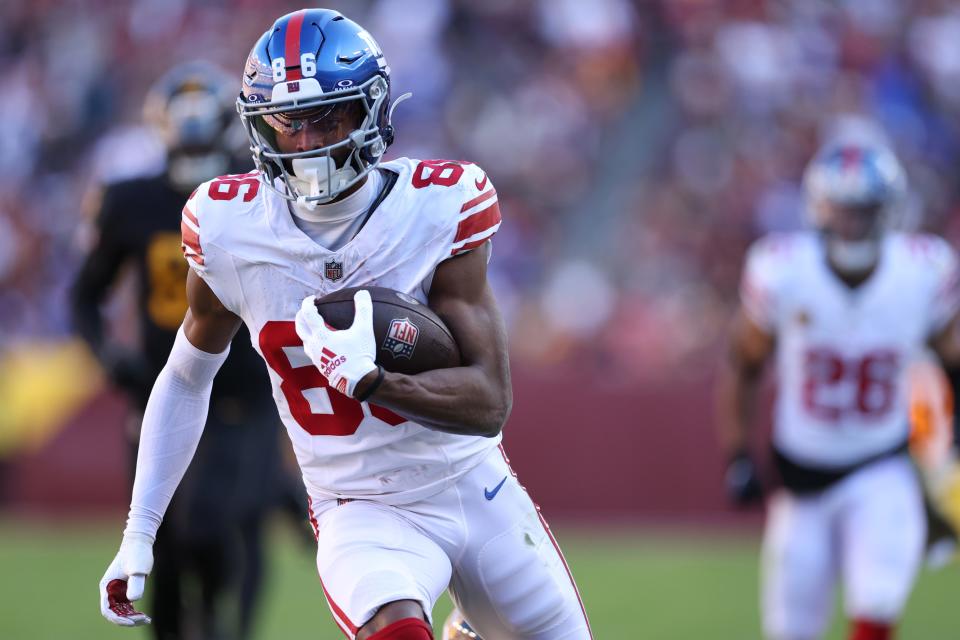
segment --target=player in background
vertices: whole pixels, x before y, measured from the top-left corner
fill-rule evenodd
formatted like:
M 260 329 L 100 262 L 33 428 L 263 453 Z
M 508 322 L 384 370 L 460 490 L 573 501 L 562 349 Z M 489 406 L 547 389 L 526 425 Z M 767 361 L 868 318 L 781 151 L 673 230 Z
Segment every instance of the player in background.
M 349 639 L 422 640 L 433 638 L 430 622 L 434 602 L 446 588 L 470 622 L 486 639 L 585 639 L 591 636 L 579 595 L 553 537 L 498 445 L 512 402 L 505 329 L 486 277 L 491 239 L 501 224 L 496 192 L 484 171 L 470 162 L 401 159 L 380 162 L 392 140 L 390 74 L 382 51 L 367 31 L 333 10 L 306 9 L 279 18 L 256 42 L 242 72 L 238 107 L 258 171 L 205 182 L 189 198 L 183 211 L 183 248 L 191 269 L 186 286 L 189 306 L 168 360 L 151 393 L 144 419 L 132 503 L 120 550 L 101 580 L 101 613 L 113 623 L 131 626 L 147 621 L 133 606 L 151 570 L 153 538 L 199 439 L 213 379 L 226 358 L 231 338 L 243 323 L 268 366 L 275 399 L 302 470 L 318 545 L 317 564 L 321 586 L 335 621 Z M 317 312 L 312 298 L 351 286 L 386 286 L 428 304 L 448 325 L 460 349 L 462 366 L 410 375 L 390 373 L 377 366 L 370 295 L 364 290 L 355 296 L 356 314 L 350 330 L 330 331 Z
M 725 481 L 733 498 L 741 503 L 761 498 L 760 483 L 748 452 L 747 437 L 761 372 L 768 359 L 775 358 L 778 387 L 772 443 L 774 460 L 784 486 L 770 497 L 763 546 L 762 607 L 764 634 L 772 640 L 806 640 L 823 636 L 833 604 L 836 581 L 842 582 L 851 640 L 884 640 L 891 638 L 918 571 L 924 545 L 925 521 L 921 488 L 908 454 L 907 368 L 929 344 L 945 363 L 957 363 L 960 356 L 957 321 L 957 261 L 954 251 L 939 237 L 893 232 L 887 224 L 905 186 L 902 169 L 892 152 L 880 143 L 839 139 L 820 149 L 803 178 L 812 230 L 764 237 L 750 249 L 743 274 L 740 309 L 733 325 L 731 354 L 721 382 L 719 423 L 730 464 Z
M 920 471 L 927 495 L 927 565 L 936 568 L 942 567 L 955 555 L 957 544 L 957 533 L 960 529 L 960 464 L 957 459 L 955 421 L 956 406 L 950 378 L 936 360 L 933 354 L 925 353 L 910 366 L 908 373 L 910 408 L 910 451 Z
M 135 422 L 128 431 L 132 473 L 139 436 L 139 424 L 150 390 L 170 351 L 187 307 L 185 288 L 188 269 L 182 259 L 180 226 L 182 204 L 199 182 L 230 170 L 232 159 L 225 141 L 228 126 L 233 120 L 233 92 L 220 70 L 206 63 L 191 63 L 173 68 L 149 92 L 145 106 L 146 120 L 157 128 L 168 150 L 166 168 L 161 174 L 115 182 L 103 188 L 94 212 L 95 240 L 72 288 L 72 309 L 76 328 L 97 356 L 114 384 L 130 396 Z M 268 378 L 245 333 L 236 339 L 227 371 L 214 386 L 205 436 L 155 541 L 156 567 L 153 595 L 154 630 L 156 638 L 242 638 L 248 635 L 261 581 L 262 561 L 261 524 L 266 509 L 275 499 L 281 477 L 276 411 L 270 398 Z M 101 304 L 128 267 L 135 273 L 140 345 L 137 349 L 122 348 L 105 331 Z

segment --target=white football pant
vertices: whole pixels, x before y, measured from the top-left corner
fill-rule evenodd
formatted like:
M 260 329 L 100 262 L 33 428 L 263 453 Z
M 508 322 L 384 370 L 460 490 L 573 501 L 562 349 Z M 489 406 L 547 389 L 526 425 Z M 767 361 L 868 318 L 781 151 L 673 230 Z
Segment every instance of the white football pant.
M 571 575 L 557 545 L 538 510 L 512 472 L 500 449 L 493 449 L 484 461 L 443 492 L 422 501 L 393 507 L 370 501 L 312 500 L 312 512 L 318 537 L 317 565 L 321 582 L 336 623 L 351 639 L 382 605 L 398 600 L 417 600 L 428 615 L 446 588 L 472 627 L 486 640 L 582 640 L 591 638 L 586 616 Z
M 871 464 L 853 473 L 822 492 L 802 497 L 782 490 L 771 498 L 763 545 L 762 613 L 765 635 L 772 640 L 803 640 L 819 638 L 825 631 L 833 607 L 836 582 L 840 581 L 844 590 L 846 614 L 850 620 L 861 619 L 877 622 L 895 622 L 902 612 L 921 562 L 926 531 L 926 524 L 921 489 L 910 459 L 904 455 Z

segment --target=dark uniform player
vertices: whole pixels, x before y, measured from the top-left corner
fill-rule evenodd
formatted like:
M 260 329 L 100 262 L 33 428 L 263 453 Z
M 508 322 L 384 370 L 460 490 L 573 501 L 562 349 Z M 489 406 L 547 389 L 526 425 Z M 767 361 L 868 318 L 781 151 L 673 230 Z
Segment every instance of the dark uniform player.
M 146 109 L 148 119 L 158 126 L 168 149 L 167 169 L 159 175 L 116 182 L 104 188 L 96 209 L 94 244 L 73 287 L 72 306 L 76 328 L 98 357 L 114 383 L 128 393 L 137 410 L 143 412 L 153 382 L 166 360 L 187 307 L 185 288 L 188 267 L 181 254 L 181 206 L 197 184 L 233 169 L 224 139 L 232 116 L 232 96 L 221 79 L 229 76 L 205 65 L 194 63 L 173 69 L 151 90 Z M 194 461 L 157 536 L 153 611 L 156 638 L 242 638 L 248 635 L 262 568 L 261 522 L 266 508 L 275 498 L 282 479 L 278 447 L 278 418 L 263 365 L 243 328 L 233 341 L 229 366 L 214 384 L 206 428 Z M 124 267 L 132 267 L 136 277 L 141 348 L 135 351 L 116 346 L 105 335 L 100 305 Z M 130 429 L 131 460 L 135 460 L 139 434 Z

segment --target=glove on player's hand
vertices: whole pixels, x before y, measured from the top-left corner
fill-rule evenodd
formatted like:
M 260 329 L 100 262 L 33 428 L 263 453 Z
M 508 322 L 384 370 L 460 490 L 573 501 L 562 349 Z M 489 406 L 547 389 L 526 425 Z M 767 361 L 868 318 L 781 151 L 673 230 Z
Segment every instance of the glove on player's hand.
M 117 555 L 107 569 L 99 584 L 101 613 L 109 621 L 120 626 L 136 626 L 149 624 L 151 620 L 147 615 L 135 609 L 131 603 L 142 597 L 146 578 L 152 569 L 153 561 L 152 546 L 153 542 L 147 535 L 131 533 L 124 535 Z
M 327 325 L 317 310 L 314 295 L 305 298 L 295 320 L 296 331 L 303 342 L 305 352 L 326 379 L 331 387 L 343 394 L 352 397 L 357 383 L 370 372 L 376 370 L 376 343 L 374 335 L 372 302 L 369 291 L 361 290 L 354 295 L 355 315 L 351 327 L 344 330 L 336 330 Z

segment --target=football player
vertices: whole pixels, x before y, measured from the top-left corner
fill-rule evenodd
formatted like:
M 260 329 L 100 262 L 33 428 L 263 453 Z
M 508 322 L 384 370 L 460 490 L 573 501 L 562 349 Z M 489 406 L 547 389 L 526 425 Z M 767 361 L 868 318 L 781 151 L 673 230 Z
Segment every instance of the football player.
M 774 357 L 779 387 L 774 417 L 773 456 L 784 486 L 771 496 L 763 545 L 762 613 L 765 635 L 774 640 L 804 640 L 822 637 L 832 610 L 835 582 L 843 586 L 851 640 L 884 640 L 891 638 L 914 581 L 922 556 L 926 525 L 921 487 L 907 451 L 909 435 L 907 369 L 929 343 L 945 362 L 957 363 L 960 349 L 957 331 L 957 257 L 945 240 L 929 235 L 912 235 L 891 231 L 888 220 L 905 187 L 902 168 L 889 148 L 878 143 L 840 138 L 821 149 L 805 171 L 804 184 L 812 230 L 764 237 L 749 250 L 742 280 L 741 307 L 733 327 L 731 359 L 721 383 L 720 421 L 730 461 L 726 484 L 734 499 L 743 503 L 760 497 L 756 468 L 747 452 L 747 432 L 762 367 Z
M 513 401 L 504 326 L 486 278 L 491 239 L 501 225 L 497 194 L 485 172 L 471 162 L 402 159 L 380 162 L 392 139 L 389 67 L 377 43 L 365 29 L 334 11 L 308 8 L 281 17 L 256 42 L 243 69 L 238 109 L 252 149 L 257 171 L 206 181 L 187 199 L 182 222 L 184 252 L 191 268 L 187 284 L 189 307 L 167 362 L 152 391 L 144 419 L 133 499 L 120 550 L 101 580 L 101 611 L 110 622 L 132 626 L 146 621 L 130 604 L 140 596 L 152 565 L 151 545 L 168 503 L 199 440 L 213 379 L 225 359 L 232 336 L 244 323 L 269 370 L 274 396 L 303 472 L 317 544 L 317 569 L 334 621 L 350 639 L 421 640 L 433 638 L 430 622 L 435 599 L 446 589 L 485 638 L 589 638 L 589 626 L 572 577 L 541 514 L 514 475 L 498 442 Z M 377 365 L 369 292 L 357 293 L 355 321 L 349 330 L 331 331 L 317 312 L 313 299 L 346 286 L 388 286 L 431 306 L 447 324 L 461 349 L 462 366 L 409 376 L 385 371 Z
M 137 423 L 128 432 L 131 451 L 131 476 L 139 437 L 139 422 L 154 380 L 163 367 L 187 308 L 185 285 L 189 269 L 182 259 L 180 225 L 182 204 L 199 182 L 230 170 L 231 154 L 224 144 L 225 132 L 233 117 L 233 92 L 219 68 L 195 61 L 172 69 L 152 86 L 145 104 L 145 119 L 157 129 L 167 148 L 166 168 L 162 173 L 111 183 L 102 190 L 94 215 L 95 239 L 72 288 L 72 311 L 77 330 L 95 352 L 114 384 L 129 394 Z M 247 637 L 260 585 L 262 559 L 261 520 L 281 479 L 278 420 L 263 367 L 245 335 L 237 338 L 227 368 L 228 374 L 219 378 L 213 391 L 207 429 L 194 460 L 155 540 L 156 569 L 153 593 L 154 632 L 157 638 L 204 637 Z M 121 348 L 105 331 L 101 305 L 127 266 L 135 273 L 140 342 L 136 349 Z M 200 591 L 197 598 L 183 596 L 194 580 Z
M 955 552 L 960 521 L 960 466 L 956 457 L 954 420 L 955 402 L 950 378 L 929 353 L 911 365 L 908 374 L 911 431 L 910 438 L 911 453 L 918 466 L 927 494 L 927 565 L 933 568 L 941 567 L 949 561 Z

